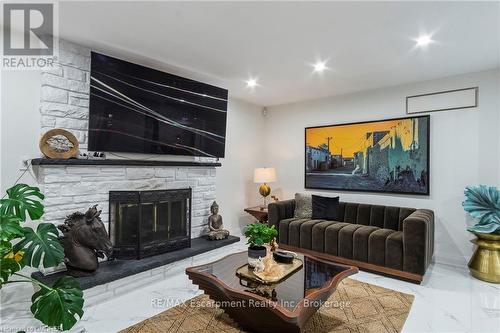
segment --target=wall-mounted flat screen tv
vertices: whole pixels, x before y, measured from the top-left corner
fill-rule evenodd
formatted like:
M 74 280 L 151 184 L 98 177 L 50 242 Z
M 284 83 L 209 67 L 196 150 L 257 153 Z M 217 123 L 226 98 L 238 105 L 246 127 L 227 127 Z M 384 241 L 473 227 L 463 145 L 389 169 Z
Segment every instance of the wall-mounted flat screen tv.
M 214 157 L 224 157 L 225 150 L 228 91 L 224 89 L 135 64 L 98 53 L 92 52 L 91 61 L 89 136 L 89 150 L 93 151 L 180 155 Z

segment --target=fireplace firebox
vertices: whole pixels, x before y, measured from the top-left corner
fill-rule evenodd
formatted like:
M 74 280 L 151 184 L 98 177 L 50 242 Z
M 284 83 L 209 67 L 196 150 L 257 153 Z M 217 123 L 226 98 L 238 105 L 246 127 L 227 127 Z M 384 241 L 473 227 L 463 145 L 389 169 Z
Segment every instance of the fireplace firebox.
M 186 189 L 141 191 L 109 191 L 110 216 L 109 233 L 113 248 L 113 259 L 138 259 L 183 248 L 190 247 L 191 243 L 191 188 Z

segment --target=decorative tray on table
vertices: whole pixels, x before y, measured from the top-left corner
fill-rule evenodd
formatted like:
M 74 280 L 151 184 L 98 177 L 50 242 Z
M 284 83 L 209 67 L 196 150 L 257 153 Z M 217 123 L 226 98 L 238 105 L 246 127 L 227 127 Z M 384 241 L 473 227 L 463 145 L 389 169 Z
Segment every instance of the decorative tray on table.
M 268 269 L 267 271 L 257 272 L 247 264 L 240 267 L 236 270 L 236 275 L 241 279 L 253 281 L 262 284 L 275 284 L 280 282 L 284 280 L 301 268 L 303 264 L 302 260 L 296 258 L 290 263 L 280 263 L 274 262 L 270 272 Z

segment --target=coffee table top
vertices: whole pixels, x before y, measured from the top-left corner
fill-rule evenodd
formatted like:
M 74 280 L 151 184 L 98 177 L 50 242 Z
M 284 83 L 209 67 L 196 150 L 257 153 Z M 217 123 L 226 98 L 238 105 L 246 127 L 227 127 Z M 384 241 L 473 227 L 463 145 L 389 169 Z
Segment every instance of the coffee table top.
M 305 298 L 314 299 L 325 290 L 334 289 L 339 282 L 347 276 L 357 273 L 357 268 L 355 267 L 338 264 L 319 259 L 312 256 L 298 253 L 298 258 L 303 261 L 303 266 L 283 281 L 271 286 L 261 285 L 256 282 L 242 279 L 236 275 L 236 270 L 247 263 L 247 251 L 243 252 L 232 254 L 214 262 L 194 267 L 187 268 L 187 273 L 201 274 L 227 289 L 235 292 L 242 293 L 257 299 L 267 299 L 277 303 L 285 310 L 292 312 L 300 305 Z

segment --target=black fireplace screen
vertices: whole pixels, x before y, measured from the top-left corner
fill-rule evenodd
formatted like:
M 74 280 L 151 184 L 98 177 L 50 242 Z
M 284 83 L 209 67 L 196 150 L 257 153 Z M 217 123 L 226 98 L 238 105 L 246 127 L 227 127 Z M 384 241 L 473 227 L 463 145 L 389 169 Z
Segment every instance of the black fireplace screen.
M 109 229 L 110 238 L 114 248 L 113 257 L 119 259 L 137 259 L 183 248 L 190 247 L 190 231 L 191 189 L 177 189 L 173 190 L 137 191 L 109 191 L 110 210 Z

